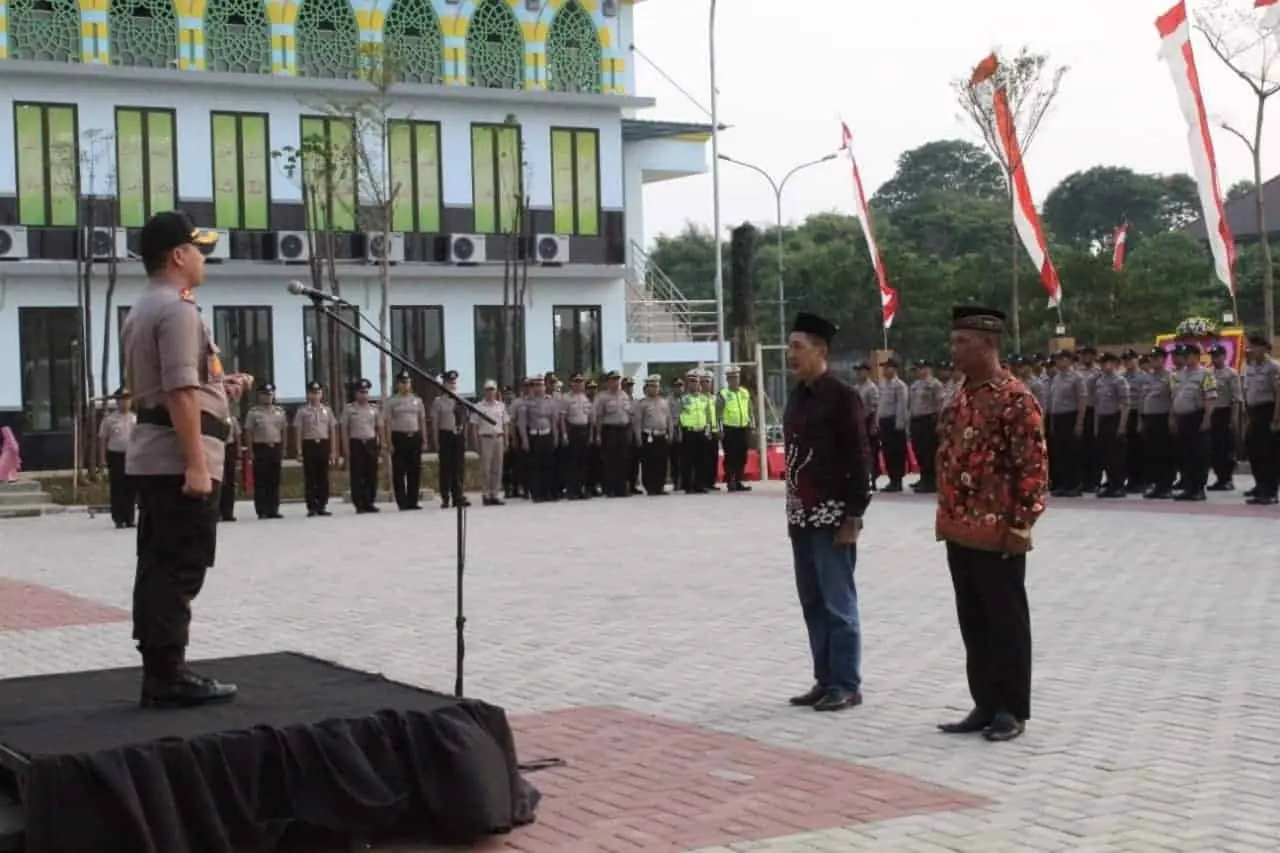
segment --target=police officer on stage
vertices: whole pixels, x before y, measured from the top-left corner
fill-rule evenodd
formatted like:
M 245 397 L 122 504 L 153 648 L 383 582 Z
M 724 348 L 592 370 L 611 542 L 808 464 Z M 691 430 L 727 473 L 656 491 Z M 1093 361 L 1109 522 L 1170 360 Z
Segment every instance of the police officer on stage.
M 137 419 L 131 408 L 131 397 L 127 389 L 121 387 L 113 395 L 118 408 L 104 417 L 99 427 L 99 465 L 105 465 L 108 475 L 111 518 L 117 529 L 133 528 L 135 524 L 137 499 L 132 479 L 127 474 L 125 468 L 127 450 Z
M 667 495 L 665 487 L 669 456 L 668 448 L 673 425 L 669 402 L 661 395 L 661 376 L 649 375 L 644 386 L 644 396 L 636 404 L 633 411 L 633 433 L 642 467 L 641 474 L 645 493 L 652 496 Z
M 936 494 L 936 479 L 935 472 L 938 441 L 938 418 L 943 402 L 943 387 L 941 382 L 933 376 L 931 363 L 925 360 L 915 362 L 917 377 L 910 387 L 908 396 L 909 434 L 920 472 L 920 478 L 911 488 L 918 494 Z
M 566 454 L 565 492 L 569 500 L 581 500 L 589 497 L 587 481 L 588 473 L 588 456 L 591 444 L 593 404 L 586 394 L 586 379 L 581 373 L 572 375 L 570 382 L 570 391 L 560 399 L 561 432 L 565 436 Z
M 223 384 L 228 401 L 229 411 L 226 421 L 228 432 L 225 445 L 224 465 L 220 489 L 219 508 L 222 522 L 236 522 L 235 505 L 237 498 L 237 464 L 242 454 L 242 438 L 243 430 L 239 419 L 232 414 L 238 405 L 243 393 L 242 385 L 238 382 L 230 382 Z
M 376 513 L 378 461 L 380 452 L 378 436 L 379 411 L 377 405 L 370 400 L 371 382 L 361 378 L 355 385 L 355 399 L 344 408 L 341 420 L 342 443 L 346 450 L 346 467 L 349 473 L 349 485 L 351 500 L 357 514 Z
M 1243 391 L 1241 377 L 1235 369 L 1227 364 L 1227 350 L 1222 344 L 1217 344 L 1209 349 L 1212 363 L 1212 372 L 1218 391 L 1211 416 L 1210 443 L 1211 467 L 1216 481 L 1208 487 L 1207 491 L 1234 491 L 1233 477 L 1236 465 L 1236 445 L 1240 427 L 1240 415 L 1243 405 Z
M 1182 473 L 1182 490 L 1173 496 L 1175 501 L 1203 501 L 1210 467 L 1210 432 L 1214 407 L 1218 394 L 1216 382 L 1212 370 L 1201 364 L 1199 346 L 1187 343 L 1183 348 L 1185 364 L 1177 375 L 1173 394 L 1171 425 L 1174 431 Z
M 466 412 L 454 398 L 446 394 L 441 394 L 432 401 L 430 418 L 434 428 L 438 461 L 438 485 L 442 509 L 447 509 L 452 505 L 466 508 L 470 503 L 463 491 L 463 467 L 465 459 L 464 429 L 468 419 Z M 449 370 L 441 377 L 442 384 L 450 391 L 456 392 L 458 376 L 457 371 Z
M 422 456 L 426 426 L 427 411 L 422 399 L 414 393 L 410 374 L 407 370 L 399 372 L 396 378 L 396 392 L 383 406 L 384 441 L 391 447 L 391 457 L 393 492 L 397 506 L 401 511 L 419 510 Z
M 1127 472 L 1127 429 L 1130 400 L 1128 383 L 1118 369 L 1120 359 L 1112 353 L 1103 353 L 1100 358 L 1100 373 L 1094 384 L 1094 439 L 1102 472 L 1105 477 L 1105 486 L 1100 485 L 1094 490 L 1098 498 L 1121 498 L 1126 496 Z
M 876 413 L 880 446 L 884 456 L 889 482 L 884 492 L 901 492 L 907 468 L 907 447 L 909 419 L 909 388 L 898 375 L 899 364 L 896 359 L 890 358 L 880 364 L 884 377 L 880 383 L 878 405 Z
M 741 385 L 741 372 L 739 367 L 733 366 L 726 370 L 727 387 L 721 389 L 716 399 L 717 421 L 722 427 L 726 489 L 731 492 L 745 492 L 752 490 L 744 481 L 749 452 L 750 437 L 753 421 L 750 391 Z
M 308 517 L 332 515 L 327 509 L 330 492 L 330 467 L 336 463 L 338 443 L 336 436 L 338 425 L 338 415 L 323 401 L 323 388 L 319 382 L 312 381 L 307 384 L 307 401 L 294 412 L 293 423 L 295 452 L 302 465 L 304 480 L 304 493 Z
M 126 472 L 135 479 L 140 508 L 133 607 L 134 636 L 143 660 L 142 704 L 148 706 L 190 706 L 232 700 L 237 688 L 195 674 L 185 664 L 192 604 L 215 560 L 220 474 L 223 468 L 229 412 L 218 351 L 195 303 L 195 293 L 204 280 L 204 249 L 216 243 L 216 234 L 198 229 L 181 211 L 156 214 L 145 223 L 139 238 L 139 252 L 149 283 L 130 310 L 121 332 L 127 386 L 135 397 L 138 419 L 126 454 Z M 234 378 L 246 385 L 253 381 L 248 376 Z
M 557 423 L 560 414 L 559 404 L 545 393 L 545 377 L 535 375 L 532 379 L 532 395 L 529 401 L 520 411 L 520 420 L 517 425 L 525 454 L 527 469 L 527 480 L 530 499 L 535 502 L 544 502 L 558 499 L 553 490 L 553 470 Z
M 254 470 L 254 505 L 258 518 L 265 520 L 282 518 L 280 511 L 280 488 L 283 454 L 288 425 L 285 410 L 274 402 L 275 385 L 268 383 L 259 388 L 257 405 L 252 407 L 245 418 L 244 433 L 251 448 Z

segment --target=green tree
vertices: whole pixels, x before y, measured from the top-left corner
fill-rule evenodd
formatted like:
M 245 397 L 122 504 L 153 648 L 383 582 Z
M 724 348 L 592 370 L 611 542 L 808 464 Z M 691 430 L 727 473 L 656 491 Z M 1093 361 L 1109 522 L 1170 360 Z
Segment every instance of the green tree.
M 1227 204 L 1250 196 L 1255 192 L 1256 186 L 1252 180 L 1242 179 L 1233 184 L 1226 192 L 1224 200 Z
M 1124 167 L 1096 166 L 1067 175 L 1048 195 L 1043 206 L 1042 215 L 1045 226 L 1056 242 L 1084 248 L 1100 245 L 1109 246 L 1115 227 L 1126 220 L 1130 225 L 1131 249 L 1147 235 L 1173 230 L 1186 224 L 1184 217 L 1189 214 L 1194 217 L 1198 202 L 1194 181 L 1187 175 L 1165 176 L 1139 173 Z
M 871 201 L 872 208 L 891 213 L 932 193 L 945 192 L 985 199 L 1005 199 L 1007 194 L 1000 166 L 983 148 L 963 140 L 935 140 L 905 152 L 898 159 L 895 174 L 877 190 Z

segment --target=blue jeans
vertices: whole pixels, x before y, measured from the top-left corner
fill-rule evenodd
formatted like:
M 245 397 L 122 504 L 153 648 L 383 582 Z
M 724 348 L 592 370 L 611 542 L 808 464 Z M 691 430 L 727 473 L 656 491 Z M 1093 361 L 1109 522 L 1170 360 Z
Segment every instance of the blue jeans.
M 816 682 L 823 687 L 839 687 L 853 691 L 860 689 L 861 635 L 854 571 L 856 563 L 856 545 L 842 545 L 835 542 L 836 528 L 794 528 L 790 531 L 798 596 L 808 632 Z

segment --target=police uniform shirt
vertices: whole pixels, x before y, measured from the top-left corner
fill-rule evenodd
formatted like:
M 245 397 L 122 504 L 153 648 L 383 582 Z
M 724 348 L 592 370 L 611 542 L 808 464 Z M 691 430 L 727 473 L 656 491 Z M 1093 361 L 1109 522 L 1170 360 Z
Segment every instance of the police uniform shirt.
M 1026 381 L 1026 385 L 1038 402 L 1043 413 L 1049 413 L 1049 391 L 1050 383 L 1047 377 L 1043 374 L 1036 374 Z M 954 388 L 952 392 L 954 395 Z
M 346 431 L 349 439 L 358 441 L 371 440 L 377 438 L 377 426 L 379 415 L 377 406 L 372 403 L 363 403 L 352 402 L 347 405 L 343 413 L 342 424 Z
M 916 379 L 910 387 L 909 398 L 909 413 L 911 417 L 929 416 L 938 414 L 942 406 L 942 382 L 934 377 Z
M 590 425 L 594 407 L 592 402 L 585 393 L 577 392 L 572 392 L 561 397 L 559 401 L 562 414 L 567 425 L 579 427 Z
M 284 437 L 284 433 L 287 426 L 287 417 L 284 409 L 273 404 L 252 406 L 245 419 L 244 429 L 250 443 L 257 443 L 273 445 L 282 444 Z
M 1176 415 L 1186 415 L 1204 411 L 1207 406 L 1213 404 L 1217 397 L 1216 385 L 1212 372 L 1199 364 L 1179 372 L 1173 395 L 1172 412 Z
M 106 451 L 114 453 L 123 453 L 127 452 L 131 436 L 137 422 L 136 414 L 132 411 L 126 412 L 114 411 L 105 416 L 100 426 L 99 433 L 99 438 L 106 443 Z
M 1123 375 L 1127 383 L 1129 394 L 1129 411 L 1141 414 L 1142 408 L 1142 402 L 1145 396 L 1146 390 L 1151 381 L 1151 376 L 1147 371 L 1140 370 L 1125 371 Z
M 550 397 L 531 397 L 527 404 L 521 408 L 518 425 L 524 435 L 529 436 L 547 435 L 551 434 L 558 412 L 558 402 Z
M 457 416 L 457 403 L 446 395 L 442 394 L 433 400 L 430 411 L 431 420 L 437 432 L 457 432 L 459 428 L 459 422 Z
M 644 435 L 669 436 L 672 428 L 672 423 L 669 404 L 663 397 L 644 397 L 635 403 L 633 420 L 635 437 L 639 441 Z
M 121 334 L 126 370 L 126 384 L 139 410 L 167 406 L 167 393 L 184 389 L 195 389 L 200 410 L 223 423 L 230 416 L 217 349 L 195 303 L 170 284 L 157 282 L 147 287 L 131 308 Z M 187 466 L 176 431 L 170 427 L 140 423 L 133 430 L 127 452 L 126 471 L 133 476 L 183 475 Z M 201 435 L 205 467 L 210 474 L 220 476 L 223 469 L 226 445 L 222 438 Z
M 895 377 L 881 381 L 879 392 L 878 405 L 876 410 L 877 420 L 894 420 L 897 429 L 906 429 L 909 413 L 909 399 L 910 393 L 907 385 L 901 378 Z
M 300 438 L 305 441 L 324 440 L 330 440 L 333 428 L 336 424 L 336 418 L 335 414 L 328 405 L 322 403 L 317 405 L 306 404 L 298 408 L 294 414 L 293 425 L 299 432 Z
M 874 380 L 869 378 L 857 384 L 856 388 L 862 400 L 864 411 L 871 412 L 877 412 L 878 408 L 879 395 L 879 389 Z
M 415 394 L 395 394 L 383 404 L 383 414 L 391 432 L 398 433 L 419 433 L 421 429 L 421 421 L 426 409 L 422 399 Z
M 606 391 L 598 393 L 594 405 L 594 415 L 596 422 L 602 426 L 628 426 L 630 422 L 631 400 L 621 391 Z M 695 401 L 698 395 L 694 395 Z
M 1240 375 L 1234 368 L 1225 365 L 1220 368 L 1213 368 L 1212 372 L 1215 382 L 1218 394 L 1214 402 L 1214 408 L 1231 408 L 1243 402 L 1243 393 Z
M 1103 374 L 1101 368 L 1096 365 L 1085 367 L 1081 367 L 1080 372 L 1084 380 L 1086 399 L 1086 407 L 1091 409 L 1096 408 L 1096 386 L 1099 379 Z
M 1050 384 L 1049 395 L 1049 404 L 1050 410 L 1054 415 L 1078 413 L 1087 403 L 1087 391 L 1085 377 L 1075 369 L 1057 373 Z
M 1127 380 L 1119 373 L 1100 373 L 1094 384 L 1094 404 L 1096 417 L 1116 415 L 1129 405 L 1129 390 Z
M 1280 361 L 1267 355 L 1260 363 L 1249 365 L 1245 374 L 1244 385 L 1245 402 L 1249 406 L 1258 406 L 1276 401 L 1275 384 L 1280 375 Z
M 526 396 L 521 396 L 514 399 L 506 405 L 507 411 L 507 422 L 509 426 L 513 428 L 517 427 L 523 409 L 527 403 L 529 398 Z
M 482 399 L 475 404 L 478 410 L 492 419 L 495 423 L 490 423 L 474 413 L 470 414 L 470 422 L 476 427 L 478 436 L 505 436 L 508 423 L 508 408 L 506 403 L 496 399 L 492 401 Z
M 1151 371 L 1145 387 L 1145 391 L 1142 401 L 1142 415 L 1168 415 L 1171 411 L 1174 376 L 1163 369 Z

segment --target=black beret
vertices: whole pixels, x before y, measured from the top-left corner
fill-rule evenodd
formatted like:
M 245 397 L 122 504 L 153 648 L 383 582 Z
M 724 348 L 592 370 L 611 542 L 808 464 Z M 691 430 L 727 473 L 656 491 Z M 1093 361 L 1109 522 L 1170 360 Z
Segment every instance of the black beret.
M 833 323 L 815 314 L 800 311 L 796 316 L 790 331 L 812 335 L 828 343 L 833 339 L 838 332 L 838 327 Z
M 372 387 L 370 380 L 362 378 L 356 382 L 356 389 L 360 391 L 369 391 Z
M 276 388 L 273 384 L 268 382 L 263 384 L 264 385 L 259 386 L 258 391 L 259 394 L 271 393 L 275 392 Z
M 1193 343 L 1188 343 L 1180 346 L 1179 349 L 1182 355 L 1197 355 L 1201 354 L 1201 350 L 1199 346 Z
M 869 363 L 865 361 L 861 361 L 854 365 L 855 370 L 865 370 L 869 371 L 871 368 Z
M 897 368 L 899 367 L 899 363 L 897 359 L 891 357 L 880 363 L 880 367 L 890 367 Z
M 1071 350 L 1065 349 L 1061 349 L 1054 354 L 1054 359 L 1059 359 L 1076 360 L 1076 353 Z
M 449 370 L 444 373 L 444 381 L 456 381 L 459 376 L 458 372 L 454 370 Z
M 1126 359 L 1131 359 L 1138 358 L 1139 354 L 1132 348 L 1128 348 L 1123 351 L 1120 355 L 1121 358 Z
M 1163 359 L 1170 353 L 1161 347 L 1155 347 L 1148 353 L 1149 357 Z
M 971 305 L 955 306 L 952 313 L 952 328 L 959 330 L 969 330 L 998 333 L 1003 332 L 1005 322 L 1008 317 L 1005 313 L 996 309 Z
M 932 362 L 926 359 L 919 359 L 914 362 L 914 366 L 917 368 L 933 367 Z
M 322 386 L 320 382 L 313 380 L 308 382 L 306 386 L 306 391 L 309 393 L 322 391 Z
M 1084 346 L 1078 347 L 1076 351 L 1078 355 L 1096 355 L 1097 351 L 1092 345 L 1085 345 Z

